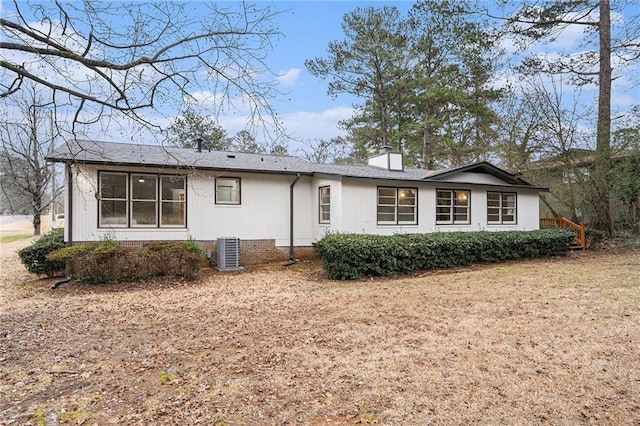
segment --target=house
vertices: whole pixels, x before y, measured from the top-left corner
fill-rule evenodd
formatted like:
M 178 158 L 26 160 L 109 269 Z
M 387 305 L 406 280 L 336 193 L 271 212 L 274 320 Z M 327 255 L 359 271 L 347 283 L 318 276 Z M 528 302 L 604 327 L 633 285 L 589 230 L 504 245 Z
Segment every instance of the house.
M 235 152 L 211 152 L 181 148 L 78 140 L 64 144 L 50 154 L 47 160 L 66 164 L 66 198 L 65 239 L 73 244 L 95 241 L 110 236 L 125 244 L 139 245 L 149 241 L 193 239 L 215 253 L 218 238 L 234 237 L 239 240 L 241 264 L 248 264 L 293 259 L 313 254 L 313 244 L 329 232 L 382 234 L 460 231 L 479 231 L 534 230 L 539 228 L 539 193 L 546 189 L 534 186 L 486 161 L 444 170 L 432 171 L 404 168 L 401 154 L 385 149 L 369 160 L 368 165 L 348 165 L 314 164 L 297 157 Z
M 565 217 L 577 223 L 587 224 L 591 221 L 590 214 L 593 209 L 587 192 L 593 186 L 591 179 L 595 164 L 596 154 L 595 150 L 571 148 L 555 156 L 546 157 L 528 164 L 519 175 L 530 182 L 550 188 L 549 193 L 542 197 L 541 210 L 541 216 Z M 623 150 L 614 153 L 611 158 L 611 165 L 615 178 L 611 181 L 612 195 L 610 201 L 610 213 L 618 229 L 626 229 L 638 227 L 640 217 L 640 156 L 637 150 Z

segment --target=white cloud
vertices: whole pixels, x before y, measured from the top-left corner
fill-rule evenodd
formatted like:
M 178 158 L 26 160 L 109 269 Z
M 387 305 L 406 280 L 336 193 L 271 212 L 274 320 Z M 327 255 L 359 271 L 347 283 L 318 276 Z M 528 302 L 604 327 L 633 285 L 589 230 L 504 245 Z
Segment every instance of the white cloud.
M 339 121 L 350 118 L 353 114 L 353 108 L 345 106 L 339 106 L 321 112 L 301 111 L 284 114 L 281 118 L 287 130 L 297 139 L 329 139 L 336 136 L 345 134 L 339 127 Z
M 353 108 L 346 106 L 339 106 L 337 107 L 318 112 L 312 111 L 300 111 L 282 114 L 279 114 L 278 117 L 288 135 L 291 137 L 288 141 L 288 149 L 290 153 L 294 153 L 303 145 L 298 141 L 304 141 L 318 139 L 323 139 L 327 140 L 337 136 L 342 136 L 346 133 L 339 126 L 339 121 L 347 119 L 351 117 L 353 113 Z M 232 136 L 241 130 L 246 129 L 250 117 L 246 115 L 220 115 L 217 120 L 220 125 Z M 254 130 L 260 142 L 269 142 L 261 139 L 261 135 L 265 133 L 269 133 L 270 129 L 255 128 Z
M 300 68 L 292 68 L 290 69 L 281 71 L 278 75 L 277 80 L 280 85 L 285 86 L 294 86 L 297 82 L 300 76 L 301 72 Z

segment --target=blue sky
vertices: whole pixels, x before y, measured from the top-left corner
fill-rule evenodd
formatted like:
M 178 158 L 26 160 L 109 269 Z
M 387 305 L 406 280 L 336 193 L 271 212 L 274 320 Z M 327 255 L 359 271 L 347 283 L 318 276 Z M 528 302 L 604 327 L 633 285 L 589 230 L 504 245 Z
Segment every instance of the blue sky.
M 259 5 L 271 4 L 283 11 L 277 18 L 278 26 L 283 35 L 279 40 L 269 60 L 269 65 L 274 73 L 284 74 L 280 81 L 280 90 L 285 94 L 274 102 L 274 106 L 285 121 L 286 128 L 293 136 L 304 140 L 325 139 L 344 134 L 339 128 L 338 121 L 351 117 L 352 103 L 361 101 L 345 94 L 341 95 L 334 99 L 327 95 L 328 80 L 323 80 L 310 74 L 304 65 L 305 60 L 326 56 L 327 48 L 330 41 L 345 39 L 341 26 L 343 16 L 358 7 L 393 5 L 405 13 L 414 3 L 409 1 L 278 1 L 276 2 L 258 2 Z
M 276 6 L 286 11 L 278 19 L 283 36 L 274 50 L 273 55 L 270 61 L 274 71 L 278 72 L 293 69 L 300 70 L 299 77 L 293 86 L 289 86 L 292 94 L 280 105 L 292 111 L 344 105 L 348 98 L 333 100 L 326 94 L 327 82 L 309 74 L 304 65 L 305 60 L 320 57 L 326 57 L 327 47 L 330 41 L 345 39 L 341 26 L 343 16 L 358 7 L 381 6 L 391 4 L 395 5 L 402 11 L 408 10 L 413 3 L 409 1 L 399 2 L 391 2 L 351 1 L 347 2 L 335 1 L 298 1 L 296 2 L 274 2 Z M 283 90 L 288 88 L 284 85 Z

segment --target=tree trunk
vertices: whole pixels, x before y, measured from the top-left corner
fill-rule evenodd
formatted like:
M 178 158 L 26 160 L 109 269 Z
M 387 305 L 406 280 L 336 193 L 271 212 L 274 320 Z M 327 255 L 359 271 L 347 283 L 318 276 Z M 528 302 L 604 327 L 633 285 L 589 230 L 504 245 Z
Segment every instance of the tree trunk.
M 39 236 L 41 233 L 41 218 L 40 211 L 34 211 L 32 223 L 33 223 L 33 236 Z M 33 210 L 38 210 L 39 209 L 35 209 Z
M 597 131 L 594 186 L 594 196 L 593 203 L 595 223 L 593 225 L 605 231 L 610 237 L 613 233 L 613 224 L 610 212 L 610 185 L 611 153 L 610 143 L 611 131 L 611 86 L 612 80 L 611 61 L 610 0 L 600 0 L 599 35 L 600 50 L 599 55 L 599 90 Z
M 432 169 L 434 165 L 433 158 L 432 146 L 431 135 L 431 125 L 429 121 L 430 115 L 429 107 L 427 106 L 424 112 L 423 121 L 422 152 L 422 166 L 426 169 Z

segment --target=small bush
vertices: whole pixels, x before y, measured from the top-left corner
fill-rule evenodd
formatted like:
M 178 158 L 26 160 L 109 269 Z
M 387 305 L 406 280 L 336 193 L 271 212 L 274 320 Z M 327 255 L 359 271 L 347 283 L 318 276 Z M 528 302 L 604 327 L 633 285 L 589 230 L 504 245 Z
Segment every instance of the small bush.
M 574 234 L 558 230 L 540 230 L 538 231 L 478 232 L 464 232 L 417 234 L 398 234 L 391 236 L 386 236 L 355 234 L 329 234 L 318 242 L 316 246 L 329 278 L 342 280 L 357 279 L 363 276 L 380 276 L 424 270 L 467 266 L 477 262 L 491 263 L 520 258 L 529 258 L 567 254 Z
M 142 247 L 132 247 L 122 246 L 111 239 L 80 246 L 67 247 L 50 253 L 49 260 L 70 263 L 74 278 L 87 283 L 102 283 L 114 281 L 129 281 L 147 277 L 162 275 L 181 276 L 190 279 L 194 278 L 201 266 L 202 256 L 202 249 L 198 244 L 192 241 L 173 241 L 149 243 Z
M 603 241 L 605 237 L 605 232 L 595 229 L 587 228 L 585 231 L 586 245 L 590 248 L 595 248 L 599 246 Z
M 65 269 L 65 263 L 47 259 L 47 255 L 52 252 L 65 246 L 63 229 L 58 229 L 43 235 L 37 240 L 29 246 L 17 251 L 21 261 L 29 272 L 36 274 L 45 274 L 50 277 L 56 273 Z

